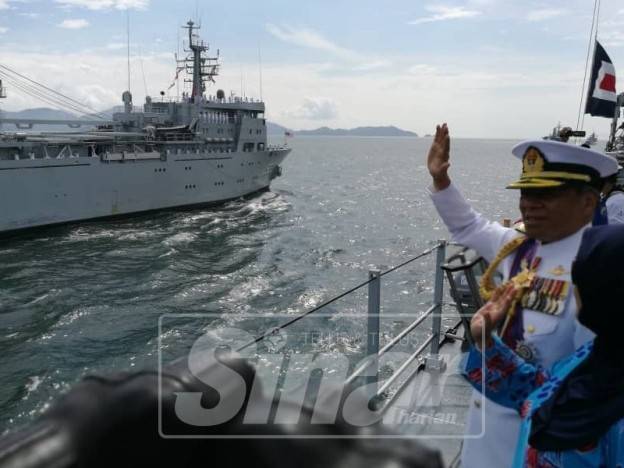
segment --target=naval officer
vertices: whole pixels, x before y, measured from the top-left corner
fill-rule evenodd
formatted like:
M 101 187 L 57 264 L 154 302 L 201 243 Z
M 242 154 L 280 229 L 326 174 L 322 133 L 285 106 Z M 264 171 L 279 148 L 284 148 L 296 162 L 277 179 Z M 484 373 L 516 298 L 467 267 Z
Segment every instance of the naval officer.
M 593 223 L 594 225 L 611 224 L 624 224 L 624 187 L 621 186 L 619 179 L 622 173 L 622 167 L 617 172 L 605 178 L 601 198 Z
M 522 172 L 519 180 L 510 184 L 507 188 L 520 190 L 519 206 L 526 234 L 487 220 L 470 206 L 449 177 L 450 137 L 445 124 L 438 127 L 428 157 L 428 168 L 433 180 L 431 199 L 455 241 L 474 249 L 490 263 L 490 267 L 482 279 L 481 293 L 486 299 L 496 286 L 491 278 L 496 268 L 507 279 L 514 278 L 521 286 L 522 293 L 500 331 L 503 341 L 525 359 L 549 368 L 558 360 L 572 353 L 579 345 L 592 338 L 592 334 L 576 320 L 576 305 L 571 288 L 571 265 L 579 247 L 583 231 L 590 226 L 598 201 L 603 177 L 614 172 L 617 166 L 615 159 L 593 150 L 555 141 L 541 140 L 522 142 L 512 149 L 513 155 L 522 160 Z M 509 466 L 518 435 L 521 420 L 516 411 L 501 406 L 474 393 L 471 401 L 462 453 L 462 467 L 499 468 Z

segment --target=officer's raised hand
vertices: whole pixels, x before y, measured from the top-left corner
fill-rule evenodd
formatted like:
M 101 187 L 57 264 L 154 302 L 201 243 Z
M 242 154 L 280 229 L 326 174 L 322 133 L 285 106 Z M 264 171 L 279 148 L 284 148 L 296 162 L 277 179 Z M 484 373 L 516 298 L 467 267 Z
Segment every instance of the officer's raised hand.
M 492 298 L 482 307 L 477 311 L 471 320 L 470 329 L 473 338 L 478 347 L 481 347 L 484 339 L 486 343 L 489 342 L 491 334 L 495 328 L 505 317 L 516 293 L 513 283 L 509 283 L 497 289 L 493 294 Z
M 450 151 L 450 140 L 448 128 L 446 123 L 436 126 L 436 133 L 429 151 L 427 162 L 428 169 L 433 179 L 433 186 L 436 191 L 443 190 L 450 185 L 450 179 L 448 174 Z

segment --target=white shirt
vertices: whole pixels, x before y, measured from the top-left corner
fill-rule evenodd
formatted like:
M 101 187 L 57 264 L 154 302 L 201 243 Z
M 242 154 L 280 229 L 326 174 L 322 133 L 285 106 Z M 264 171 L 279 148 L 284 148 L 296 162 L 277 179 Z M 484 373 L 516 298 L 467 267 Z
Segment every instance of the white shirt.
M 608 222 L 610 224 L 624 224 L 624 192 L 616 191 L 611 195 L 607 198 L 606 203 Z

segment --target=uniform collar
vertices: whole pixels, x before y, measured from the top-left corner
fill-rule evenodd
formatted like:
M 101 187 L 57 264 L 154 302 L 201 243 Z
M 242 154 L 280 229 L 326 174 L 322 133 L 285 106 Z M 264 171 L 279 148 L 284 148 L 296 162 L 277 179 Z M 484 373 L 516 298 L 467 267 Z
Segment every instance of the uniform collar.
M 568 245 L 571 247 L 573 246 L 577 248 L 580 244 L 583 234 L 587 229 L 592 227 L 592 223 L 589 223 L 584 226 L 574 233 L 568 236 L 558 240 L 546 243 L 542 243 L 542 242 L 538 240 L 538 245 L 544 247 L 556 245 L 560 247 L 563 245 Z

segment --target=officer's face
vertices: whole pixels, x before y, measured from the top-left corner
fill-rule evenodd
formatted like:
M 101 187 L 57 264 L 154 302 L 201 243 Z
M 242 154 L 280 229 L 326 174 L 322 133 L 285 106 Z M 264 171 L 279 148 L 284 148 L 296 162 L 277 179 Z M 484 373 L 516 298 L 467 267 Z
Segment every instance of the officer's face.
M 575 188 L 563 186 L 554 188 L 542 189 L 522 189 L 519 206 L 527 235 L 543 242 L 551 242 L 559 240 L 573 234 L 585 225 L 591 221 L 595 209 L 598 202 L 598 195 L 589 191 L 580 191 Z

